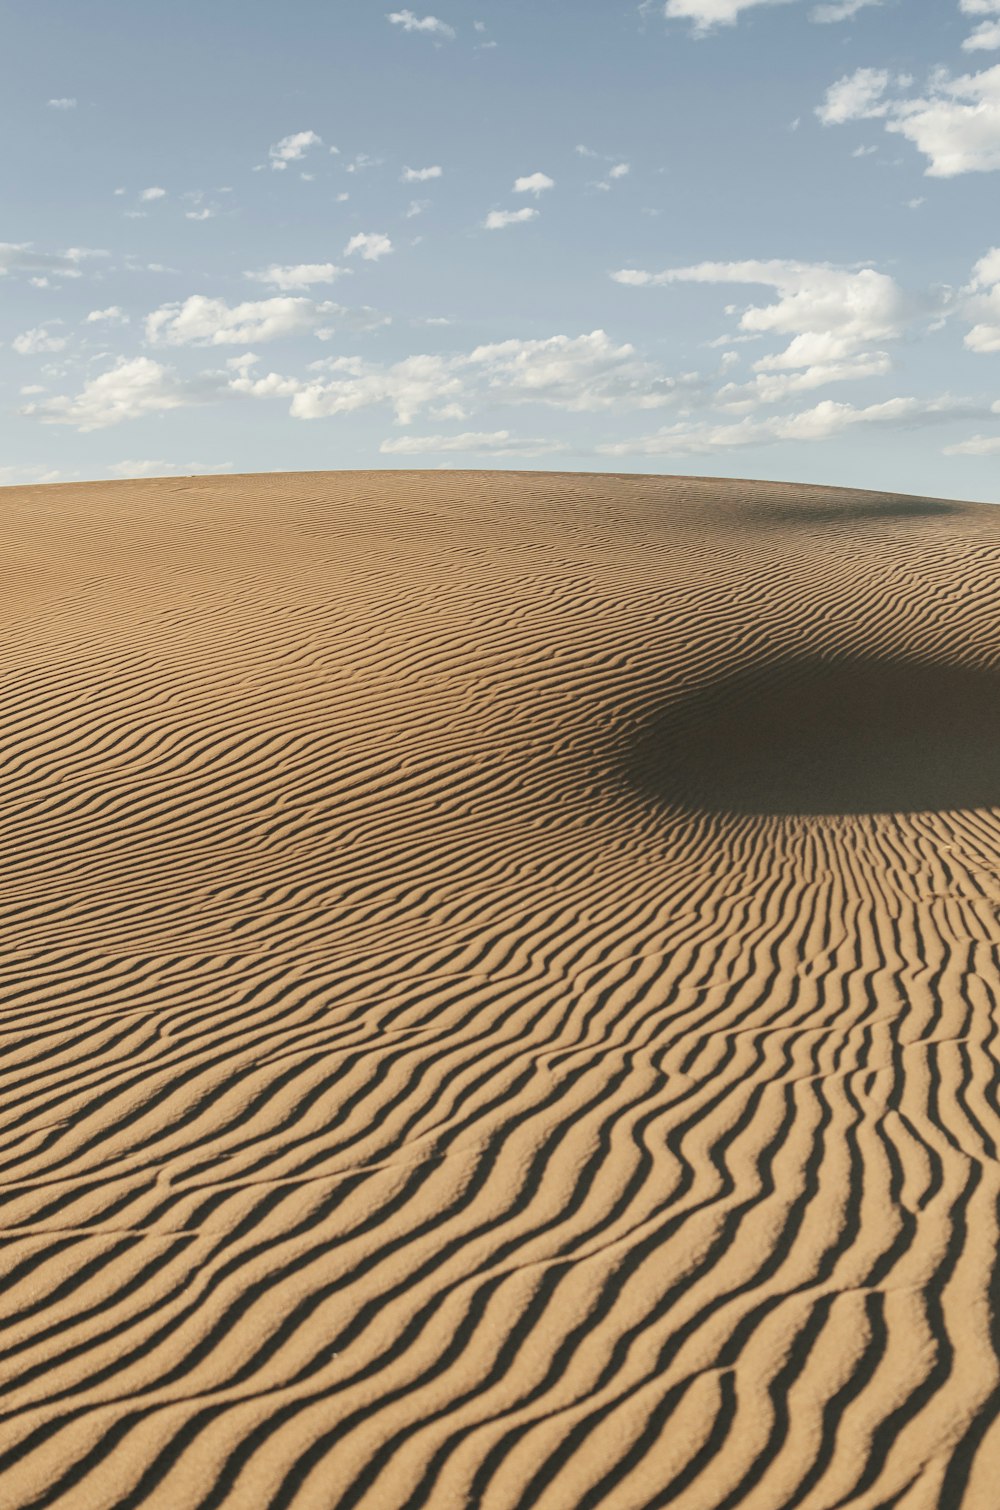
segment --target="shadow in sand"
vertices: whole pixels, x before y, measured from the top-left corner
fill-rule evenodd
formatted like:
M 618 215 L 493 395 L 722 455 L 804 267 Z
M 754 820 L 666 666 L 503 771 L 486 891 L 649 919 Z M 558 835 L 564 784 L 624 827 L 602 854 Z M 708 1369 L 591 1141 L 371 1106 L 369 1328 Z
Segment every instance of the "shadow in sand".
M 668 805 L 761 815 L 822 816 L 1000 807 L 1000 671 L 951 664 L 848 658 L 828 659 L 804 657 L 755 665 L 665 702 L 636 732 L 625 757 L 625 771 L 631 783 Z
M 882 499 L 862 499 L 832 503 L 803 503 L 753 500 L 740 506 L 739 514 L 742 519 L 777 526 L 792 524 L 816 525 L 917 519 L 959 515 L 966 512 L 961 504 L 940 500 L 911 497 L 890 498 Z

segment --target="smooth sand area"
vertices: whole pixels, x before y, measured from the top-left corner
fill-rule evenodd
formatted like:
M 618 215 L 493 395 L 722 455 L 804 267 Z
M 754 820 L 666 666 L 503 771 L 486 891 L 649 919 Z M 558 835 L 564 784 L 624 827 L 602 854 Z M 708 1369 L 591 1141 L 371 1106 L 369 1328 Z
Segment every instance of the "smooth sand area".
M 1000 1075 L 1000 508 L 779 484 L 666 477 L 399 471 L 195 478 L 3 489 L 0 493 L 0 1038 L 1 1220 L 0 1507 L 278 1510 L 530 1510 L 951 1510 L 1000 1506 Z

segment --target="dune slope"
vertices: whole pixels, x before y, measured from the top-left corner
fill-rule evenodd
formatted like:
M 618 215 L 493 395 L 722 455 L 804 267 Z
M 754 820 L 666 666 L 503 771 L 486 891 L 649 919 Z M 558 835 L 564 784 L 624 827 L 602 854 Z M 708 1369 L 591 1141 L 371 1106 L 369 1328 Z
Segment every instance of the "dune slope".
M 168 480 L 2 490 L 0 934 L 0 1504 L 95 1510 L 207 1507 L 774 1510 L 994 1507 L 1000 1443 L 998 1006 L 1000 993 L 1000 510 L 926 499 L 691 478 L 397 471 Z

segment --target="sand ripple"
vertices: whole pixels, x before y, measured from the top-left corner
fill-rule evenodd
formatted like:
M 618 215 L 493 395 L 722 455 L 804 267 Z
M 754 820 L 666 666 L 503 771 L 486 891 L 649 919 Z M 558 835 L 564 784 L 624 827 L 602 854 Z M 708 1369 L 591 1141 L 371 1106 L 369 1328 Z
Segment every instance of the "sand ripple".
M 984 506 L 709 479 L 396 472 L 284 475 L 5 489 L 0 558 L 0 902 L 1 1506 L 90 1510 L 300 1507 L 676 1510 L 995 1510 L 1000 1437 L 998 1006 L 1000 990 L 1000 514 Z

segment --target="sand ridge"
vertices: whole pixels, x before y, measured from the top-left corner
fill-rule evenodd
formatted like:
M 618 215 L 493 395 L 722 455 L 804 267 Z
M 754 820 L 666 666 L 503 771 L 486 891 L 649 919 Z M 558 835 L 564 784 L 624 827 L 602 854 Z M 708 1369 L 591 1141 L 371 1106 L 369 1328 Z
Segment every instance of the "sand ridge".
M 4 1297 L 0 1343 L 0 1505 L 15 1507 L 444 1507 L 728 1510 L 993 1508 L 1000 1427 L 997 1044 L 1000 926 L 1000 513 L 980 504 L 715 479 L 533 473 L 389 472 L 187 478 L 2 490 L 0 872 L 0 1208 Z

